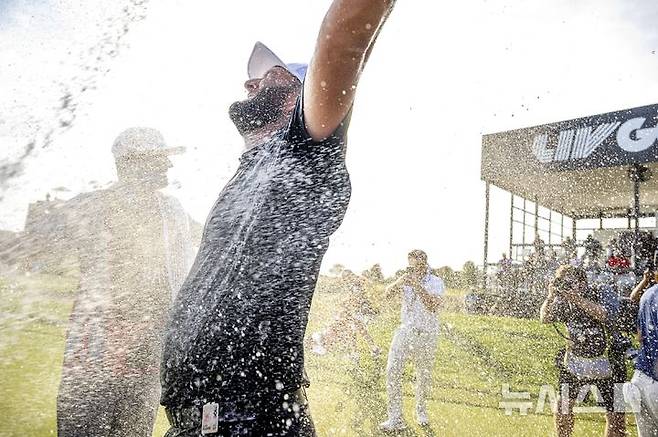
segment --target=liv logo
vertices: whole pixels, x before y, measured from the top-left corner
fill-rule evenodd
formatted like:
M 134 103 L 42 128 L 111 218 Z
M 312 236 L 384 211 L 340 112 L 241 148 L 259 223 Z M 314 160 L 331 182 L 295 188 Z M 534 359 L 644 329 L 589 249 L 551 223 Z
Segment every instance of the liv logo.
M 634 153 L 641 152 L 653 146 L 658 138 L 658 126 L 645 127 L 647 119 L 643 117 L 638 117 L 627 120 L 623 124 L 619 122 L 604 123 L 594 126 L 585 126 L 575 129 L 560 130 L 557 136 L 546 133 L 535 134 L 531 148 L 534 155 L 541 163 L 563 162 L 588 158 L 598 147 L 611 137 L 616 129 L 616 145 L 624 151 Z
M 547 133 L 536 135 L 533 142 L 532 149 L 534 154 L 540 162 L 545 163 L 582 159 L 589 157 L 619 126 L 620 122 L 612 122 L 599 125 L 595 127 L 587 126 L 576 129 L 561 130 L 559 133 L 556 144 L 551 144 Z
M 652 146 L 658 137 L 658 127 L 642 128 L 645 123 L 646 119 L 641 117 L 628 120 L 620 127 L 617 133 L 617 143 L 622 149 L 628 152 L 640 152 L 647 149 Z

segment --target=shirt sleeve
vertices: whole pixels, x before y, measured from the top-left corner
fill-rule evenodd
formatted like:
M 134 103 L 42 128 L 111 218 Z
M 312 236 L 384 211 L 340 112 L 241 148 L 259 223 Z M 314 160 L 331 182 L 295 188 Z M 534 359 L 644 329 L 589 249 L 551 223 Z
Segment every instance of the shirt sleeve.
M 336 140 L 337 139 L 342 140 L 346 138 L 349 125 L 351 119 L 352 109 L 351 107 L 343 120 L 332 134 L 326 139 L 319 142 L 313 140 L 307 130 L 303 110 L 303 92 L 304 86 L 302 83 L 302 90 L 300 95 L 297 100 L 288 128 L 288 138 L 297 142 L 306 144 L 323 143 L 330 139 Z

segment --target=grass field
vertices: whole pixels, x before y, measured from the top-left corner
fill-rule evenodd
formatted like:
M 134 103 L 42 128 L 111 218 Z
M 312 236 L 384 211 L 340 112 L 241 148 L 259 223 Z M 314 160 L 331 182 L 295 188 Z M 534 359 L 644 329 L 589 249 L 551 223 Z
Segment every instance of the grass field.
M 543 384 L 556 384 L 552 360 L 562 341 L 551 328 L 532 320 L 467 315 L 460 312 L 458 292 L 452 291 L 447 310 L 442 315 L 443 328 L 434 373 L 434 386 L 430 403 L 431 428 L 412 427 L 400 436 L 524 436 L 553 435 L 552 417 L 548 406 L 538 415 L 533 407 L 526 417 L 516 413 L 508 417 L 500 407 L 502 384 L 509 384 L 512 391 L 529 391 L 534 403 Z M 74 281 L 55 277 L 0 278 L 0 436 L 55 436 L 55 403 L 59 380 L 66 324 L 72 301 Z M 314 420 L 320 436 L 378 436 L 377 424 L 385 419 L 384 358 L 374 359 L 367 353 L 365 344 L 360 344 L 357 356 L 340 352 L 320 357 L 307 353 L 307 370 L 313 385 L 308 391 Z M 343 296 L 336 293 L 316 293 L 308 331 L 321 330 Z M 378 344 L 386 352 L 398 320 L 398 308 L 394 305 L 383 309 L 370 328 Z M 602 435 L 604 421 L 602 415 L 578 415 L 574 436 Z M 413 372 L 408 370 L 405 376 L 405 416 L 413 424 Z M 166 420 L 160 410 L 153 435 L 162 436 L 167 428 Z M 629 435 L 636 435 L 633 419 L 628 417 Z

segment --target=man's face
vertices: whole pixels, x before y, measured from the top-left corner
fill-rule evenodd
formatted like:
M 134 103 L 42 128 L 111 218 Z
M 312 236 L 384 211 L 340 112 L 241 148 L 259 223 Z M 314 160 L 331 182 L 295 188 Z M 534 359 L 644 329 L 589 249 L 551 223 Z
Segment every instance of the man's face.
M 269 70 L 263 78 L 251 79 L 245 82 L 244 86 L 248 93 L 248 98 L 242 101 L 238 101 L 232 104 L 229 109 L 229 114 L 241 135 L 244 135 L 263 128 L 263 127 L 288 118 L 301 88 L 299 80 L 284 68 L 276 66 Z
M 124 169 L 121 173 L 124 179 L 140 182 L 147 188 L 155 190 L 163 188 L 168 185 L 167 171 L 173 166 L 169 158 L 165 155 L 135 155 L 123 159 L 119 164 Z

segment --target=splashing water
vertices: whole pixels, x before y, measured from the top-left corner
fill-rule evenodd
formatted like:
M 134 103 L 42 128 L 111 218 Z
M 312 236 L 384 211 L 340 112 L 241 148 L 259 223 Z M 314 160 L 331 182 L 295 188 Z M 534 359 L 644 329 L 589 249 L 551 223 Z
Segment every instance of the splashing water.
M 4 128 L 0 135 L 17 138 L 22 144 L 10 145 L 5 148 L 7 156 L 0 158 L 0 199 L 8 181 L 22 173 L 28 159 L 37 155 L 40 150 L 50 147 L 58 136 L 70 129 L 74 124 L 85 95 L 96 89 L 100 79 L 111 70 L 113 61 L 127 45 L 126 37 L 135 24 L 145 19 L 149 0 L 123 0 L 115 6 L 116 12 L 105 18 L 101 24 L 96 25 L 101 28 L 100 34 L 92 38 L 93 43 L 82 49 L 75 59 L 68 66 L 63 62 L 58 63 L 60 68 L 70 67 L 71 71 L 70 76 L 62 79 L 55 78 L 50 80 L 48 87 L 58 89 L 55 106 L 49 110 L 41 107 L 24 110 L 24 105 L 16 104 L 5 113 L 5 119 L 0 126 Z

